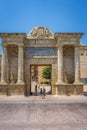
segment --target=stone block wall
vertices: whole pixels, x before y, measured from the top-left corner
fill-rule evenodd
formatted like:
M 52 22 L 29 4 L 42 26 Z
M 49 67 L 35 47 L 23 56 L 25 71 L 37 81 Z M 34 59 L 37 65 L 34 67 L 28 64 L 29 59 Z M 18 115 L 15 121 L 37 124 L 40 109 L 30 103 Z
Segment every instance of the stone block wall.
M 56 69 L 58 68 L 57 65 L 58 64 L 52 64 L 52 69 L 51 80 L 52 90 L 52 94 L 55 95 L 56 93 L 56 89 L 55 85 L 57 81 L 58 74 L 57 73 L 58 70 Z
M 11 84 L 7 84 L 9 85 L 0 85 L 0 95 L 12 96 L 13 95 L 24 95 L 25 86 L 23 85 Z
M 79 85 L 75 84 L 77 85 L 73 84 L 75 85 L 71 84 L 66 84 L 64 85 L 63 84 L 55 86 L 57 87 L 57 94 L 60 95 L 68 95 L 66 96 L 75 95 L 83 95 L 83 85 Z
M 80 78 L 87 78 L 87 55 L 82 55 L 84 56 L 80 56 Z
M 30 91 L 31 81 L 30 77 L 31 79 L 30 72 L 30 60 L 25 58 L 24 63 L 24 75 L 25 89 L 25 95 L 28 95 L 26 96 L 30 95 Z

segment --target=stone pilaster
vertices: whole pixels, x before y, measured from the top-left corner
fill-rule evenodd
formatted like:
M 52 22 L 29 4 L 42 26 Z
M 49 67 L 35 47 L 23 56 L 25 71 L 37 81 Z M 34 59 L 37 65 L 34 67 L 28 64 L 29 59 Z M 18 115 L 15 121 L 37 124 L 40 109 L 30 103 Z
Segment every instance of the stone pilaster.
M 18 79 L 17 84 L 24 84 L 24 76 L 23 78 L 24 74 L 24 73 L 23 69 L 24 71 L 23 64 L 24 66 L 24 62 L 23 59 L 24 61 L 24 57 L 23 53 L 24 55 L 23 49 L 24 45 L 23 44 L 19 44 L 18 47 Z
M 75 47 L 74 57 L 74 61 L 75 73 L 75 79 L 74 83 L 80 83 L 80 58 L 79 51 L 79 47 Z
M 1 67 L 1 82 L 2 84 L 6 84 L 6 80 L 7 70 L 7 48 L 6 44 L 3 44 L 2 47 L 2 54 Z
M 58 94 L 58 87 L 56 85 L 56 97 Z
M 61 39 L 59 39 L 58 42 L 58 48 L 57 53 L 58 51 L 57 56 L 59 58 L 57 58 L 58 72 L 58 79 L 56 85 L 59 84 L 65 83 L 63 81 L 63 49 L 61 41 Z

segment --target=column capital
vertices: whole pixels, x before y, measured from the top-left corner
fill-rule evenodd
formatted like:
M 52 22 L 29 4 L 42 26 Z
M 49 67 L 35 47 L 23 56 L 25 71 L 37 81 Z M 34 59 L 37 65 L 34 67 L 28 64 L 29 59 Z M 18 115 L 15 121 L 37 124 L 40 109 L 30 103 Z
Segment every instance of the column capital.
M 78 44 L 76 45 L 75 43 L 74 48 L 78 48 L 82 46 Z
M 56 47 L 59 48 L 61 47 L 62 49 L 63 45 L 64 44 L 57 44 Z
M 63 38 L 59 37 L 58 36 L 57 41 L 56 47 L 63 47 L 62 39 Z
M 58 37 L 57 40 L 57 42 L 62 42 L 62 37 Z
M 24 46 L 23 42 L 22 44 L 18 44 L 18 47 L 24 47 Z
M 75 58 L 79 58 L 80 58 L 79 53 L 79 49 L 81 49 L 77 46 L 74 48 L 75 50 L 74 54 Z M 79 60 L 80 59 L 78 59 L 78 60 Z M 80 64 L 80 63 L 79 62 L 79 64 Z
M 63 45 L 64 44 L 58 44 L 58 48 L 61 47 L 62 49 Z
M 2 47 L 7 47 L 7 44 L 6 43 L 2 43 Z

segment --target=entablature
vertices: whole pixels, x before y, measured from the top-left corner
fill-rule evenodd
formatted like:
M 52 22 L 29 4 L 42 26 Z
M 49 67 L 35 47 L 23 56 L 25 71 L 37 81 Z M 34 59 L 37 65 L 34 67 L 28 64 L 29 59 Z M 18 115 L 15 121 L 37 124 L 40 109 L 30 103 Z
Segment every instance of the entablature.
M 2 44 L 13 44 L 11 45 L 16 44 L 23 43 L 23 39 L 26 38 L 26 34 L 24 33 L 0 33 L 0 37 L 2 38 Z
M 79 38 L 80 39 L 83 35 L 85 33 L 80 32 L 82 33 L 78 32 L 80 33 L 56 33 L 54 34 L 55 38 L 60 38 L 58 37 L 65 38 Z
M 28 39 L 24 41 L 25 46 L 32 47 L 55 47 L 56 45 L 56 39 Z
M 63 46 L 64 45 L 72 45 L 77 46 L 75 45 L 79 46 L 78 45 L 80 46 L 80 39 L 83 35 L 83 33 L 57 33 L 53 34 L 48 28 L 44 27 L 39 27 L 32 29 L 28 35 L 27 37 L 26 34 L 27 33 L 0 33 L 0 37 L 2 38 L 2 44 L 13 45 L 25 44 L 24 45 L 24 46 L 37 47 L 57 47 L 61 45 Z
M 82 37 L 83 33 L 55 33 L 55 37 L 57 40 L 57 45 L 76 45 L 80 44 L 80 38 Z

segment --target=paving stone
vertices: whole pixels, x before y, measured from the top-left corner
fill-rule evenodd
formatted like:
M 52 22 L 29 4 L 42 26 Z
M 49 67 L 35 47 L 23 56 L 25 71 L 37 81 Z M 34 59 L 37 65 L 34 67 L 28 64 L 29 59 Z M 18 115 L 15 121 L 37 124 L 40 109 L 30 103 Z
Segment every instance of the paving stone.
M 24 103 L 23 101 L 21 104 L 21 99 L 17 104 L 17 100 L 11 101 L 13 100 L 7 100 L 7 102 L 1 102 L 5 100 L 3 99 L 4 100 L 0 101 L 0 130 L 87 130 L 87 103 L 85 100 L 82 102 L 72 102 L 69 100 L 68 102 L 64 101 L 56 101 L 55 103 L 55 100 L 53 101 L 42 100 L 38 101 L 39 100 L 32 101 L 34 100 L 28 100 Z

